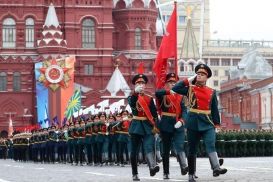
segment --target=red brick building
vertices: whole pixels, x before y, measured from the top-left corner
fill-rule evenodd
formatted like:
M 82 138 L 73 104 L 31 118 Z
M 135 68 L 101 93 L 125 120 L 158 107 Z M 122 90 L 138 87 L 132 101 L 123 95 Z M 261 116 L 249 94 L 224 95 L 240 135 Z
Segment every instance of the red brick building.
M 262 103 L 263 92 L 265 89 L 265 87 L 273 83 L 273 76 L 268 78 L 259 80 L 242 78 L 244 79 L 238 79 L 230 80 L 225 83 L 221 84 L 221 90 L 219 94 L 222 110 L 222 114 L 221 116 L 223 127 L 227 129 L 253 128 L 264 128 L 273 127 L 268 125 L 269 126 L 264 127 L 262 114 L 267 107 L 271 108 L 268 110 L 272 110 L 272 90 L 268 99 L 270 100 L 268 106 L 262 107 Z M 269 116 L 269 124 L 273 123 L 273 111 Z
M 156 54 L 157 46 L 156 27 L 157 11 L 154 0 L 133 0 L 131 1 L 123 0 L 30 0 L 26 1 L 22 0 L 1 0 L 0 5 L 0 93 L 0 130 L 8 128 L 8 119 L 11 114 L 14 126 L 24 126 L 36 123 L 36 111 L 34 65 L 35 63 L 51 57 L 61 57 L 71 55 L 76 55 L 75 76 L 75 82 L 92 89 L 84 94 L 83 105 L 89 106 L 100 101 L 102 96 L 109 95 L 109 93 L 100 91 L 104 90 L 117 64 L 125 79 L 130 86 L 131 80 L 140 62 L 144 62 L 145 72 L 148 76 L 150 85 L 148 86 L 149 92 L 153 92 L 153 81 L 152 67 Z M 56 11 L 56 17 L 48 14 L 51 1 L 53 3 Z

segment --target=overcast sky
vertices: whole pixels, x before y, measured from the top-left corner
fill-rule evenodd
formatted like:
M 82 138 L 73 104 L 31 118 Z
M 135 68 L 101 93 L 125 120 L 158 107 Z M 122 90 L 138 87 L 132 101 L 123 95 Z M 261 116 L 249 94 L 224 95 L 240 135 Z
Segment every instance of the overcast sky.
M 273 40 L 273 0 L 210 0 L 210 8 L 211 38 L 214 39 L 227 39 L 262 40 Z

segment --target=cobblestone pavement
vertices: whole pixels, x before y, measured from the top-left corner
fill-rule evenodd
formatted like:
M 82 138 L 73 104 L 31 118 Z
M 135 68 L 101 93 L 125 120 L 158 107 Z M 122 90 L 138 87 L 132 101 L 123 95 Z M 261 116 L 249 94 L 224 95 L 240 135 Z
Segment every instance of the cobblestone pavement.
M 69 164 L 35 164 L 31 162 L 24 163 L 20 162 L 15 162 L 11 160 L 0 160 L 0 182 L 113 182 L 118 181 L 122 182 L 131 181 L 131 169 L 129 165 L 124 167 L 116 166 L 105 166 L 101 167 L 87 166 L 72 166 Z M 198 182 L 266 182 L 273 182 L 273 157 L 256 157 L 254 158 L 226 158 L 223 166 L 227 168 L 228 170 L 227 174 L 216 178 L 212 176 L 212 171 L 211 171 L 208 158 L 197 158 L 197 168 Z M 150 177 L 147 165 L 139 165 L 139 176 L 141 180 L 146 182 L 159 181 L 163 181 L 162 176 L 162 164 L 160 164 L 161 170 L 155 177 Z M 177 163 L 175 158 L 171 158 L 170 167 L 171 179 L 167 181 L 187 181 L 187 176 L 181 176 L 180 171 L 179 164 Z

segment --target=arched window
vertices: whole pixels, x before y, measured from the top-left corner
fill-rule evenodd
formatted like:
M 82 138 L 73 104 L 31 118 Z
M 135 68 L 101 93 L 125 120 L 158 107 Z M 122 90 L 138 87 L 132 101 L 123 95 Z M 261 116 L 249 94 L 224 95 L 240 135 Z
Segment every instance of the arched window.
M 0 91 L 6 91 L 7 87 L 6 89 L 7 81 L 7 74 L 5 72 L 1 72 L 0 75 Z
M 20 73 L 19 72 L 15 72 L 13 75 L 13 91 L 20 91 L 21 89 L 21 80 Z
M 26 28 L 25 35 L 26 33 L 25 38 L 26 46 L 27 48 L 34 47 L 34 20 L 31 18 L 27 18 L 25 22 Z
M 16 24 L 14 20 L 15 19 L 10 18 L 6 18 L 3 22 L 2 38 L 3 42 L 3 48 L 15 48 L 16 46 Z
M 189 63 L 189 71 L 194 71 L 194 63 Z
M 180 70 L 179 68 L 180 72 L 184 72 L 184 63 L 181 63 L 180 66 Z
M 136 28 L 135 31 L 135 49 L 138 50 L 142 49 L 141 38 L 141 36 L 142 32 L 140 28 Z
M 95 48 L 95 24 L 93 20 L 89 19 L 85 19 L 83 22 L 82 27 L 82 47 L 85 48 Z

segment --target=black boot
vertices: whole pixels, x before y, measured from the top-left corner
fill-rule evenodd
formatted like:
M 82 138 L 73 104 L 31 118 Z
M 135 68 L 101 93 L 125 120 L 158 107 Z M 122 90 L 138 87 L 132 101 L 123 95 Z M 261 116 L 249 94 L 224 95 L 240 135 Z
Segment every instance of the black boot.
M 146 158 L 150 171 L 150 176 L 154 176 L 158 171 L 159 173 L 159 169 L 160 169 L 158 165 L 156 165 L 156 161 L 153 153 L 152 152 L 147 154 L 146 153 Z
M 164 172 L 163 176 L 163 179 L 166 180 L 166 179 L 170 179 L 169 176 L 169 174 L 165 174 Z
M 138 178 L 138 174 L 134 174 L 136 175 L 133 175 L 133 181 L 140 181 L 139 176 Z
M 169 157 L 164 154 L 163 155 L 163 179 L 169 179 Z
M 225 174 L 227 171 L 228 170 L 224 168 L 220 168 L 219 160 L 218 156 L 216 152 L 213 152 L 208 154 L 211 166 L 211 167 L 213 170 L 213 176 L 216 177 L 220 175 L 221 174 Z
M 196 174 L 196 156 L 194 156 L 194 172 L 193 176 L 196 180 L 198 177 Z
M 179 152 L 177 155 L 177 156 L 181 170 L 181 174 L 184 175 L 186 175 L 188 172 L 188 168 L 186 158 L 185 152 Z
M 191 182 L 195 182 L 194 173 L 195 175 L 195 162 L 196 156 L 192 155 L 189 155 L 188 158 L 188 166 L 189 172 L 188 170 L 189 174 L 189 180 L 187 181 Z
M 139 181 L 138 175 L 137 162 L 137 157 L 135 156 L 131 156 L 131 165 L 132 169 L 133 181 Z

